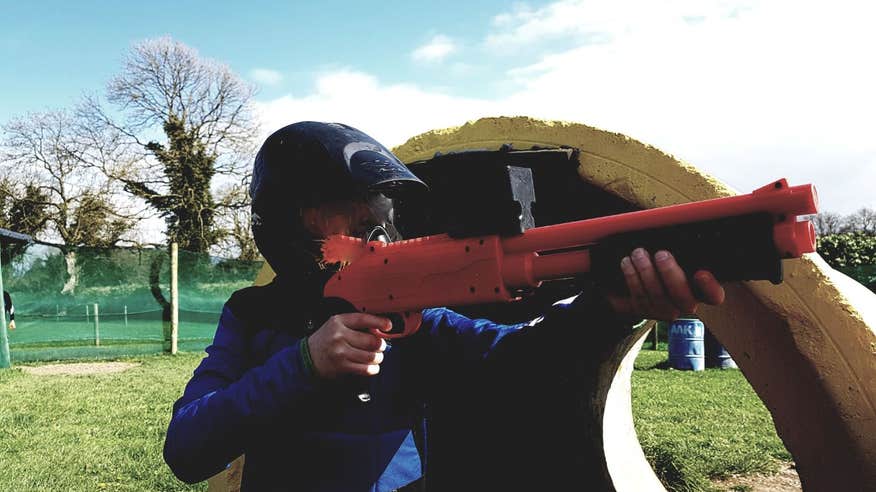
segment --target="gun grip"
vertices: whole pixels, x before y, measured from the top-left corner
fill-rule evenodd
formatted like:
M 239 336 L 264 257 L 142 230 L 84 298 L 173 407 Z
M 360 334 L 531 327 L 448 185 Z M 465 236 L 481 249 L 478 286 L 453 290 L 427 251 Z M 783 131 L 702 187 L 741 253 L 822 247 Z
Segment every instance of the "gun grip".
M 383 313 L 374 315 L 387 318 L 392 322 L 392 328 L 387 332 L 376 330 L 369 330 L 376 336 L 387 339 L 407 337 L 415 333 L 419 328 L 422 321 L 422 315 L 420 311 L 415 312 L 395 313 Z M 326 297 L 321 300 L 316 321 L 318 326 L 325 322 L 331 315 L 359 312 L 354 305 L 344 299 L 336 297 Z
M 315 327 L 319 327 L 332 316 L 339 314 L 341 314 L 357 312 L 356 308 L 349 302 L 344 299 L 336 297 L 326 297 L 321 299 L 316 309 L 314 320 Z

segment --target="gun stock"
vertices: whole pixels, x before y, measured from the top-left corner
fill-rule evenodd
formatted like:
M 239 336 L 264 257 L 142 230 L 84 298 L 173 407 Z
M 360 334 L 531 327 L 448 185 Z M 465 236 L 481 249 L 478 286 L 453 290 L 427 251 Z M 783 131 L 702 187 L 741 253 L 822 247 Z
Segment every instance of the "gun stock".
M 342 299 L 357 311 L 385 315 L 398 313 L 404 321 L 404 328 L 394 326 L 392 333 L 380 335 L 392 338 L 411 335 L 419 328 L 421 310 L 430 307 L 517 301 L 522 290 L 538 287 L 542 282 L 591 273 L 609 284 L 620 285 L 619 260 L 636 247 L 670 250 L 689 275 L 700 269 L 710 269 L 720 281 L 745 280 L 768 280 L 781 283 L 781 261 L 815 251 L 815 231 L 811 223 L 797 217 L 817 213 L 817 193 L 812 185 L 789 186 L 784 178 L 746 194 L 533 228 L 515 236 L 503 237 L 496 235 L 455 239 L 443 234 L 388 243 L 368 242 L 344 236 L 331 236 L 323 245 L 325 260 L 345 262 L 346 266 L 328 280 L 324 289 L 324 297 Z

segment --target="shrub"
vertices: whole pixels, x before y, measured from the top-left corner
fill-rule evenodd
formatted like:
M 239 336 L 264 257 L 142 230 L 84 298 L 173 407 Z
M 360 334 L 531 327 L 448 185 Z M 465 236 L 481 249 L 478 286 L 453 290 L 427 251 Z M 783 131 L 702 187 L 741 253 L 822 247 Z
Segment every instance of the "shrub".
M 834 234 L 818 237 L 817 242 L 817 251 L 830 266 L 842 272 L 876 292 L 876 235 L 860 232 Z

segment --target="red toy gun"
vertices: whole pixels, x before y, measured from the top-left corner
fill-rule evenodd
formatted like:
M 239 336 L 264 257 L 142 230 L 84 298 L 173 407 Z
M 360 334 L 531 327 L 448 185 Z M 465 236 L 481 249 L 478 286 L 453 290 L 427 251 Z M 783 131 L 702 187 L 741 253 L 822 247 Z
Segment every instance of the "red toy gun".
M 324 297 L 344 300 L 350 309 L 394 318 L 392 332 L 380 335 L 391 338 L 411 335 L 420 327 L 422 308 L 442 306 L 457 306 L 518 300 L 522 291 L 538 287 L 542 282 L 587 274 L 592 275 L 605 285 L 623 286 L 619 265 L 621 258 L 637 247 L 644 247 L 652 253 L 659 249 L 671 250 L 680 265 L 689 275 L 702 268 L 711 271 L 719 281 L 750 280 L 769 280 L 777 284 L 782 281 L 781 261 L 815 251 L 815 232 L 811 222 L 797 217 L 817 213 L 817 194 L 812 184 L 789 187 L 784 178 L 748 194 L 689 203 L 528 229 L 521 234 L 508 237 L 493 235 L 455 239 L 443 234 L 388 243 L 338 236 L 328 237 L 323 246 L 324 258 L 330 262 L 342 261 L 346 265 L 325 284 Z

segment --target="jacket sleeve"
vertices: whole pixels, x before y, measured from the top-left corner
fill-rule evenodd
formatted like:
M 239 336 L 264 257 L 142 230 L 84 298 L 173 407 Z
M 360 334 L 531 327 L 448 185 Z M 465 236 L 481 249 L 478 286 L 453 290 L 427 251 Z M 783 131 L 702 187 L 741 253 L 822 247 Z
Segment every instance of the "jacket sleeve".
M 173 472 L 180 480 L 190 483 L 202 481 L 223 470 L 227 464 L 244 452 L 247 436 L 259 421 L 283 414 L 288 416 L 313 388 L 314 382 L 303 363 L 300 353 L 300 341 L 279 351 L 261 365 L 250 368 L 250 356 L 247 352 L 248 342 L 243 324 L 226 305 L 222 312 L 213 344 L 206 349 L 207 355 L 196 369 L 186 387 L 183 395 L 174 405 L 164 445 L 164 458 Z
M 524 324 L 507 325 L 496 323 L 486 319 L 471 319 L 450 309 L 441 307 L 424 310 L 421 331 L 426 332 L 421 335 L 421 343 L 423 338 L 428 339 L 429 351 L 433 358 L 445 358 L 456 361 L 475 362 L 488 356 L 503 337 L 520 329 Z
M 561 334 L 567 339 L 583 339 L 587 332 L 580 327 L 585 320 L 587 325 L 608 326 L 633 326 L 638 320 L 617 317 L 604 299 L 589 288 L 585 288 L 582 292 L 575 296 L 557 301 L 542 315 L 528 322 L 510 325 L 499 324 L 485 319 L 472 319 L 446 308 L 436 308 L 424 310 L 422 330 L 428 331 L 431 357 L 445 357 L 455 361 L 474 361 L 487 358 L 494 353 L 502 340 L 509 336 L 537 339 L 557 336 Z

